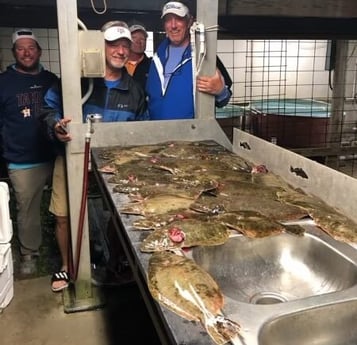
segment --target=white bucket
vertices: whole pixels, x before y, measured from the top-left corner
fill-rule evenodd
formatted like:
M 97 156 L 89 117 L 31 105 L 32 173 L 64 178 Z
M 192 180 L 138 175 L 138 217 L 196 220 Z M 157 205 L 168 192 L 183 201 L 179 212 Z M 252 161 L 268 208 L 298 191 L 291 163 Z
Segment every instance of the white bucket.
M 14 283 L 13 272 L 13 264 L 12 257 L 11 246 L 8 242 L 8 244 L 0 244 L 0 312 L 5 308 L 6 308 L 11 301 L 13 297 L 14 293 L 14 289 L 13 287 Z
M 10 200 L 8 184 L 5 182 L 0 182 L 0 244 L 4 244 L 10 242 L 13 234 L 13 229 L 9 211 L 9 200 Z

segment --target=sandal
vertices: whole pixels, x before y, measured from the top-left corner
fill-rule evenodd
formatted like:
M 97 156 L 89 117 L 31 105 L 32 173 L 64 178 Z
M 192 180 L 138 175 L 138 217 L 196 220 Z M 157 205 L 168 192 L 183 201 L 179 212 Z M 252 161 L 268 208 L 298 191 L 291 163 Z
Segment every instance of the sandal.
M 51 288 L 53 292 L 57 292 L 61 291 L 69 286 L 69 281 L 70 281 L 68 273 L 65 271 L 61 271 L 54 273 L 51 278 Z M 62 282 L 64 283 L 57 287 L 54 287 L 54 284 L 52 284 L 56 282 Z

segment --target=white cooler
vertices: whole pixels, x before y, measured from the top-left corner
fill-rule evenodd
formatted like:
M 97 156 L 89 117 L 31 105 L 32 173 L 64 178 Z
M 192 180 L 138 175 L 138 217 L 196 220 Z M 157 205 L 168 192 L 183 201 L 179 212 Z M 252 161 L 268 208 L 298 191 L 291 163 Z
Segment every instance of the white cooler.
M 13 297 L 14 291 L 13 287 L 14 283 L 13 272 L 13 263 L 12 258 L 11 247 L 10 243 L 6 244 L 0 244 L 0 313 L 9 304 Z
M 9 209 L 9 203 L 10 197 L 8 185 L 6 182 L 0 182 L 0 312 L 9 304 L 13 297 L 14 292 L 13 263 L 11 248 L 11 244 L 10 243 L 13 233 L 12 221 L 11 221 Z
M 13 234 L 12 222 L 10 218 L 9 207 L 9 203 L 10 197 L 8 185 L 6 182 L 0 182 L 0 244 L 5 244 L 10 242 Z

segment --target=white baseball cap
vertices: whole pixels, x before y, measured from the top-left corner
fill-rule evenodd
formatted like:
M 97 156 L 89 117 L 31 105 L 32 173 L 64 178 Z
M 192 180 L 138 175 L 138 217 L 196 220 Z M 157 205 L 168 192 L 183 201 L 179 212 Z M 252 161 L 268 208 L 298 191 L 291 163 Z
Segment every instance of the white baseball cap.
M 18 39 L 25 38 L 30 38 L 39 43 L 36 37 L 31 29 L 25 28 L 21 28 L 23 29 L 16 30 L 12 35 L 12 43 L 14 44 Z
M 115 21 L 107 23 L 103 26 L 104 30 L 104 37 L 106 41 L 114 41 L 123 38 L 129 39 L 127 40 L 132 41 L 131 34 L 131 33 L 128 27 L 124 22 Z
M 161 18 L 168 14 L 174 14 L 180 17 L 184 17 L 188 15 L 189 14 L 189 10 L 187 6 L 180 2 L 172 1 L 167 3 L 163 6 Z

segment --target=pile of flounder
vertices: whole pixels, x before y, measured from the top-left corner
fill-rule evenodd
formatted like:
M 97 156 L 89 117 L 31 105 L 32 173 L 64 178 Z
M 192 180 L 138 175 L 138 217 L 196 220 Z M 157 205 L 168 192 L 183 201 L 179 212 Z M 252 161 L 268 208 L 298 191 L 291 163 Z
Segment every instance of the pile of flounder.
M 160 144 L 131 147 L 113 147 L 100 150 L 99 158 L 104 162 L 99 171 L 112 174 L 108 182 L 115 184 L 113 191 L 127 194 L 131 200 L 119 209 L 120 214 L 141 215 L 140 219 L 133 222 L 134 229 L 151 231 L 141 244 L 141 252 L 153 253 L 149 261 L 148 276 L 149 289 L 153 297 L 160 303 L 184 318 L 201 322 L 216 344 L 225 344 L 239 335 L 239 325 L 223 317 L 222 310 L 224 304 L 223 297 L 217 284 L 211 277 L 191 260 L 181 254 L 181 249 L 186 247 L 220 245 L 226 242 L 233 232 L 252 238 L 276 235 L 286 232 L 296 236 L 304 236 L 304 229 L 297 225 L 283 225 L 287 221 L 298 220 L 305 217 L 311 217 L 318 226 L 336 239 L 349 243 L 357 242 L 357 225 L 352 221 L 320 200 L 294 189 L 277 176 L 269 172 L 264 165 L 254 166 L 212 141 L 204 142 L 169 142 Z

